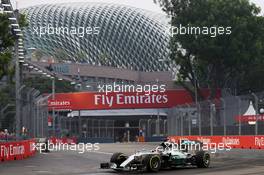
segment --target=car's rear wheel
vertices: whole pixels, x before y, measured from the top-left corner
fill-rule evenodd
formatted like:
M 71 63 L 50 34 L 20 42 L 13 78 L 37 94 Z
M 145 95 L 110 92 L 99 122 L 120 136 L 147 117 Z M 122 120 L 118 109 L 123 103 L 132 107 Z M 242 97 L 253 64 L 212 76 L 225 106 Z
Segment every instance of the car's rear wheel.
M 160 170 L 161 166 L 161 160 L 159 155 L 147 155 L 143 160 L 143 162 L 146 166 L 147 171 L 154 172 L 156 172 Z
M 120 167 L 120 166 L 127 158 L 127 156 L 123 153 L 117 152 L 119 153 L 114 153 L 111 158 L 110 161 L 112 163 L 114 163 L 118 166 L 116 167 Z
M 208 168 L 210 164 L 210 154 L 204 151 L 200 151 L 198 152 L 197 153 L 195 157 L 196 160 L 196 164 L 199 169 L 200 168 Z

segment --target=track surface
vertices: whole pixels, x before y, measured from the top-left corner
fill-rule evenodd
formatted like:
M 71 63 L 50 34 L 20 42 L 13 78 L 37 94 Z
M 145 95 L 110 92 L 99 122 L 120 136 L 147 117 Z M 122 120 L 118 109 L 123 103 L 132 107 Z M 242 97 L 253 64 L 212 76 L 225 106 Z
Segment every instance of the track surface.
M 87 175 L 93 174 L 102 175 L 121 174 L 108 170 L 103 170 L 99 169 L 100 162 L 106 162 L 110 159 L 112 152 L 123 152 L 128 154 L 141 149 L 150 149 L 156 146 L 152 144 L 139 144 L 133 143 L 129 144 L 125 143 L 123 144 L 100 144 L 100 151 L 96 152 L 87 152 L 80 154 L 75 151 L 65 151 L 53 152 L 45 154 L 38 154 L 31 158 L 23 160 L 0 163 L 0 175 L 76 175 Z M 264 151 L 260 150 L 232 150 L 228 152 L 220 152 L 212 155 L 211 167 L 207 169 L 187 168 L 180 168 L 172 170 L 165 170 L 156 174 L 166 174 L 189 175 L 264 175 Z M 129 173 L 132 174 L 140 174 L 138 173 Z M 124 175 L 128 173 L 120 173 Z

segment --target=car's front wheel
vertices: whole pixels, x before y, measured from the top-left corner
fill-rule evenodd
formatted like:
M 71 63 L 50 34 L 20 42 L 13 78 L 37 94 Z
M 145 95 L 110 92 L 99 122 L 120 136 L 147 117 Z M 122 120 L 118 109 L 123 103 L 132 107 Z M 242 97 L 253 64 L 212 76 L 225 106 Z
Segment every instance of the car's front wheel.
M 143 160 L 143 162 L 146 166 L 147 171 L 154 172 L 156 172 L 160 170 L 161 166 L 161 160 L 159 155 L 147 155 Z
M 117 166 L 118 168 L 127 158 L 127 156 L 123 153 L 117 152 L 119 153 L 114 153 L 111 158 L 110 161 L 111 163 L 115 163 Z
M 208 168 L 210 164 L 210 154 L 204 151 L 200 151 L 198 152 L 197 153 L 195 157 L 196 160 L 196 164 L 199 169 L 200 168 Z

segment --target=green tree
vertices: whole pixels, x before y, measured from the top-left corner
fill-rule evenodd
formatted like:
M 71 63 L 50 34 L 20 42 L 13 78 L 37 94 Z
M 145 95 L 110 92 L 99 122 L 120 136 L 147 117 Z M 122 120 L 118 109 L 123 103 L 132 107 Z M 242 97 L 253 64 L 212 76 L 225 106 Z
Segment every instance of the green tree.
M 70 57 L 65 50 L 58 48 L 56 49 L 55 50 L 55 55 L 54 55 L 56 59 L 60 62 L 62 62 L 66 60 L 66 61 L 70 61 Z
M 10 22 L 7 14 L 3 13 L 4 14 L 0 14 L 0 80 L 5 76 L 14 73 L 13 68 L 10 63 L 11 63 L 12 57 L 12 51 L 11 53 L 12 48 L 14 45 L 15 37 L 11 30 L 10 26 Z M 22 28 L 26 26 L 27 24 L 26 17 L 24 14 L 20 14 L 19 20 L 19 24 Z
M 36 49 L 32 54 L 33 57 L 38 61 L 40 61 L 43 56 L 44 56 L 43 52 L 39 49 Z
M 10 103 L 14 104 L 15 96 L 14 83 L 10 80 L 12 80 L 12 75 L 14 75 L 14 66 L 15 65 L 11 64 L 12 58 L 12 48 L 14 47 L 15 41 L 15 36 L 12 31 L 10 26 L 10 22 L 8 18 L 8 15 L 4 13 L 0 13 L 0 81 L 4 78 L 2 77 L 8 76 L 10 81 L 9 80 L 5 86 L 0 86 L 0 109 L 6 105 L 6 104 Z M 10 114 L 0 121 L 4 123 L 3 127 L 8 128 L 12 128 L 14 120 L 13 121 L 14 115 L 15 114 Z M 19 16 L 19 26 L 23 28 L 27 25 L 27 21 L 25 15 L 21 14 Z
M 79 51 L 78 53 L 77 51 L 76 57 L 76 61 L 82 63 L 80 62 L 85 62 L 86 57 L 87 57 L 85 52 L 81 51 Z
M 263 36 L 264 30 L 264 18 L 259 15 L 260 9 L 255 4 L 251 3 L 247 0 L 174 0 L 156 0 L 155 2 L 159 3 L 164 11 L 171 17 L 171 26 L 176 27 L 182 26 L 189 27 L 217 27 L 218 30 L 221 26 L 225 28 L 230 27 L 231 34 L 220 34 L 213 36 L 202 34 L 195 34 L 175 35 L 171 36 L 170 45 L 171 54 L 170 56 L 179 66 L 178 79 L 178 83 L 187 89 L 194 97 L 195 87 L 198 87 L 198 96 L 203 99 L 200 88 L 208 87 L 211 91 L 211 98 L 215 98 L 217 88 L 227 88 L 242 93 L 249 87 L 259 87 L 251 90 L 263 89 L 263 83 L 253 82 L 254 84 L 248 79 L 263 74 L 263 71 L 256 71 L 252 72 L 255 68 L 264 66 L 263 52 L 264 40 Z
M 11 52 L 11 48 L 14 44 L 14 36 L 13 36 L 9 27 L 10 23 L 7 15 L 5 14 L 0 14 L 0 81 L 3 77 L 3 76 L 7 75 L 11 68 L 10 65 L 11 60 L 12 56 Z
M 108 53 L 103 53 L 99 55 L 98 63 L 100 63 L 102 65 L 106 66 L 110 66 L 110 60 L 109 62 L 110 55 L 109 57 Z

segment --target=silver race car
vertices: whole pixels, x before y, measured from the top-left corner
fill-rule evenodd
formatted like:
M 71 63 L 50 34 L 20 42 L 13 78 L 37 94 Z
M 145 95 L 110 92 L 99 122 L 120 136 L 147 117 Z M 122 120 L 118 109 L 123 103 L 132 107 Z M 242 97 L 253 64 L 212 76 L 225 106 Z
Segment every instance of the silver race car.
M 118 171 L 145 171 L 156 172 L 162 169 L 166 169 L 175 167 L 192 166 L 196 166 L 199 168 L 208 168 L 210 164 L 210 154 L 202 149 L 202 143 L 198 141 L 181 140 L 179 143 L 175 143 L 168 141 L 162 143 L 155 149 L 148 151 L 145 150 L 136 152 L 136 153 L 129 156 L 122 153 L 114 153 L 108 163 L 101 163 L 101 169 L 112 169 Z

